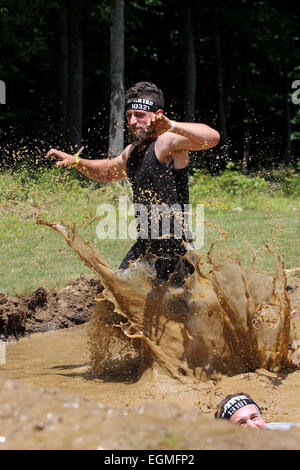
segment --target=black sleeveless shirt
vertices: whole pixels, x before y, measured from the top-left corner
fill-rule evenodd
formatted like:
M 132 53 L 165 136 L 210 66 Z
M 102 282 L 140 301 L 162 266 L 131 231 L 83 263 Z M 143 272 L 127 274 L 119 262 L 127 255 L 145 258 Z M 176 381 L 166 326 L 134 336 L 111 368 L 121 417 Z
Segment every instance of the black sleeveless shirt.
M 184 212 L 184 205 L 189 204 L 188 171 L 188 167 L 181 169 L 175 169 L 172 161 L 170 165 L 163 164 L 158 159 L 155 153 L 155 145 L 157 138 L 146 147 L 141 148 L 135 147 L 131 152 L 127 161 L 127 177 L 132 186 L 133 194 L 133 201 L 135 205 L 141 204 L 151 211 L 151 205 L 160 205 L 166 206 L 178 205 Z M 151 229 L 151 218 L 153 214 L 149 216 L 148 223 L 148 239 L 152 237 L 150 235 Z M 190 233 L 187 237 L 187 230 L 183 230 L 182 238 L 185 240 L 191 239 Z M 174 226 L 171 222 L 170 237 L 173 238 Z M 139 225 L 137 225 L 138 237 L 141 237 L 141 233 Z M 136 209 L 136 218 L 141 214 Z M 142 238 L 146 238 L 145 233 Z

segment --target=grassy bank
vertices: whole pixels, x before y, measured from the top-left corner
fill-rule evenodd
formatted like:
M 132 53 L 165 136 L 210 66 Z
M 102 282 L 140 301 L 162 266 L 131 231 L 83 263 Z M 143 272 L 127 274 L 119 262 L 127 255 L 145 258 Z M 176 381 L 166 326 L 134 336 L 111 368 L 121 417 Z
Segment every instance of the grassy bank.
M 130 194 L 128 184 L 124 182 L 111 185 L 94 183 L 84 178 L 78 178 L 75 170 L 44 169 L 41 173 L 36 171 L 6 172 L 0 174 L 0 254 L 1 258 L 0 275 L 0 291 L 10 295 L 24 295 L 40 285 L 50 288 L 64 286 L 72 279 L 81 273 L 92 274 L 79 258 L 66 244 L 61 236 L 49 228 L 35 224 L 34 214 L 39 210 L 43 219 L 77 225 L 79 233 L 88 241 L 96 245 L 103 257 L 112 267 L 116 268 L 129 248 L 133 244 L 133 240 L 99 240 L 96 235 L 96 228 L 99 221 L 95 216 L 97 208 L 103 202 L 116 204 L 120 195 Z M 212 241 L 219 237 L 219 232 L 213 225 L 227 232 L 227 240 L 218 241 L 215 246 L 215 253 L 233 258 L 240 258 L 243 265 L 250 266 L 254 254 L 257 250 L 256 270 L 272 273 L 276 260 L 264 247 L 268 240 L 274 248 L 272 240 L 275 236 L 284 256 L 286 268 L 300 267 L 299 254 L 300 249 L 299 232 L 300 190 L 299 175 L 290 171 L 278 172 L 278 174 L 258 175 L 250 177 L 228 170 L 216 178 L 198 171 L 191 179 L 190 194 L 192 204 L 204 204 L 205 228 L 203 252 L 208 250 Z

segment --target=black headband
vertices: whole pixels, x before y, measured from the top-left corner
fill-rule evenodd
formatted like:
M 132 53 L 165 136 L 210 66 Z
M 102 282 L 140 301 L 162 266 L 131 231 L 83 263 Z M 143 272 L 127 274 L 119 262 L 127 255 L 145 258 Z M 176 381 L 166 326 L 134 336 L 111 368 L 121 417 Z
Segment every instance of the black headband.
M 224 408 L 221 417 L 223 419 L 227 419 L 229 420 L 234 413 L 241 408 L 248 405 L 254 405 L 261 415 L 261 411 L 256 403 L 250 398 L 249 398 L 245 395 L 240 395 L 232 398 L 224 405 Z
M 159 109 L 161 109 L 161 107 L 153 101 L 149 99 L 141 98 L 132 98 L 127 100 L 125 106 L 125 110 L 131 109 L 134 110 L 139 110 L 156 112 Z

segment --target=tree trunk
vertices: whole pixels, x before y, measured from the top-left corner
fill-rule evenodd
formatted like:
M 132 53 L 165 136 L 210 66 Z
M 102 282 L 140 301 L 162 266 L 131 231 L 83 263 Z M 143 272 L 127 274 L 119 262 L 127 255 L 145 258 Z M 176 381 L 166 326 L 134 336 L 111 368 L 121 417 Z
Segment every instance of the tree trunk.
M 67 9 L 66 0 L 60 0 L 59 5 L 58 25 L 59 31 L 59 45 L 58 58 L 59 80 L 59 91 L 60 103 L 61 115 L 62 129 L 63 137 L 67 137 L 66 136 L 68 117 L 68 24 Z
M 113 157 L 121 153 L 124 147 L 124 61 L 124 0 L 111 0 L 110 36 L 110 81 L 111 85 L 110 100 L 110 115 L 109 140 L 108 157 Z
M 290 85 L 289 81 L 287 67 L 285 63 L 284 66 L 284 87 L 285 91 L 284 96 L 285 121 L 285 140 L 284 163 L 288 166 L 291 162 L 291 128 L 290 105 L 290 96 L 289 98 Z
M 0 104 L 6 104 L 6 85 L 4 81 L 0 80 Z
M 193 24 L 192 19 L 192 8 L 190 0 L 185 9 L 185 17 L 184 40 L 184 46 L 185 54 L 184 52 L 185 64 L 185 83 L 184 106 L 184 118 L 186 122 L 191 122 L 195 121 L 196 93 L 196 81 L 197 77 L 196 72 L 196 60 L 194 46 Z
M 81 0 L 67 0 L 68 10 L 68 33 L 69 55 L 68 92 L 68 126 L 70 134 L 70 142 L 73 147 L 80 146 L 82 129 L 82 102 L 83 80 L 83 52 L 80 21 L 81 15 L 80 6 L 81 8 Z
M 219 125 L 219 131 L 221 135 L 221 141 L 220 145 L 224 152 L 227 142 L 227 128 L 225 107 L 223 70 L 221 53 L 220 40 L 218 20 L 218 13 L 216 3 L 214 5 L 213 26 L 214 24 L 214 38 L 215 50 L 217 73 L 217 81 L 218 103 Z

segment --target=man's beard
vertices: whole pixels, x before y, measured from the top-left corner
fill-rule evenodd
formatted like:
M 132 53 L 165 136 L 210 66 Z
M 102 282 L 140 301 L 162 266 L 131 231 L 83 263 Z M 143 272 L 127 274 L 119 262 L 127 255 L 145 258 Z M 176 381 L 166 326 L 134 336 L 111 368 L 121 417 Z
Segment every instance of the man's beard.
M 151 138 L 148 133 L 144 128 L 140 128 L 136 130 L 131 129 L 129 128 L 128 136 L 128 140 L 130 144 L 137 146 L 147 142 Z

